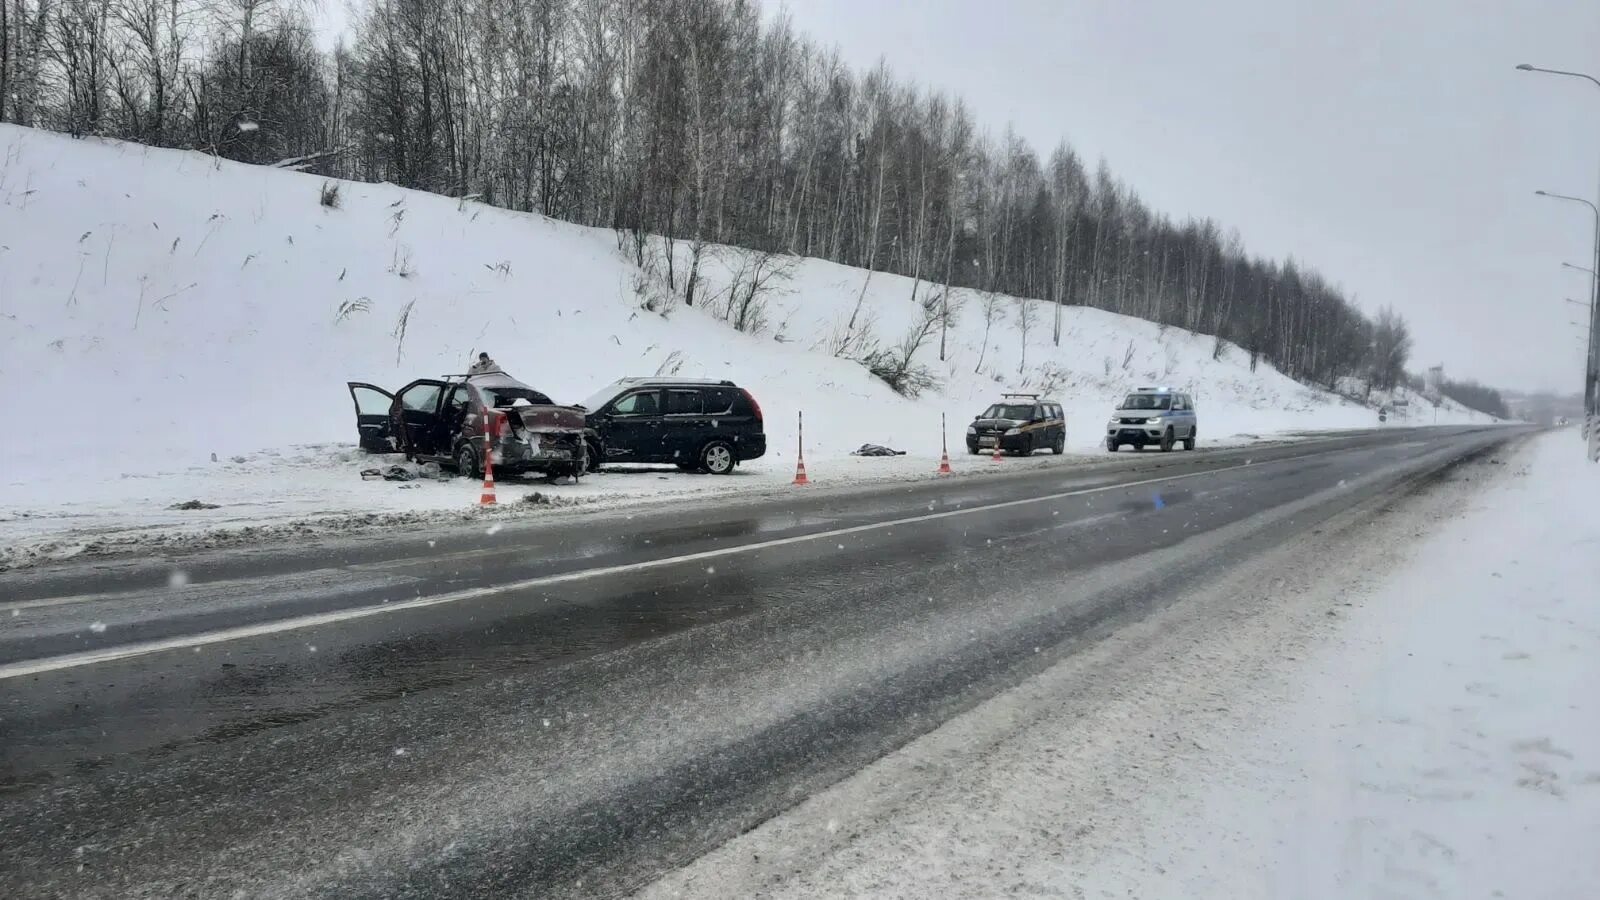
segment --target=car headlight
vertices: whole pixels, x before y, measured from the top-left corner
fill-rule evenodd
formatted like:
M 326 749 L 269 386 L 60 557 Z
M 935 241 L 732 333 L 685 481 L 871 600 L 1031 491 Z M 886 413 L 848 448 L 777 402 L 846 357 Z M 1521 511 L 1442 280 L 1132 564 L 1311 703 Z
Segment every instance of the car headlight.
M 1021 429 L 1018 427 L 1014 427 L 1005 431 L 1004 434 L 1007 436 L 1013 436 L 1021 434 Z
M 1163 421 L 1163 417 L 1154 417 L 1146 420 L 1147 425 L 1160 425 Z
M 967 435 L 975 435 L 977 432 L 975 426 L 969 425 L 966 431 Z

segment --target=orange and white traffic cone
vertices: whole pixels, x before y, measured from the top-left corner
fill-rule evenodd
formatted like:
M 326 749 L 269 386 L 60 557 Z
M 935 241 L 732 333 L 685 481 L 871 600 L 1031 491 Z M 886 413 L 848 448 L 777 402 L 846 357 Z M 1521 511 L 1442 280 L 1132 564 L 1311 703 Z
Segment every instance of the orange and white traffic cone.
M 806 471 L 803 456 L 803 412 L 797 412 L 797 466 L 795 478 L 792 483 L 796 486 L 806 486 L 810 484 Z
M 999 445 L 998 438 L 996 444 L 992 458 L 992 463 L 1002 463 L 1002 451 Z
M 497 503 L 492 467 L 491 421 L 489 415 L 484 415 L 484 434 L 485 440 L 484 451 L 484 481 L 480 501 L 480 506 L 491 506 Z
M 952 474 L 947 447 L 947 437 L 945 433 L 945 416 L 941 413 L 941 438 L 942 450 L 940 463 L 937 472 L 940 475 L 947 475 Z

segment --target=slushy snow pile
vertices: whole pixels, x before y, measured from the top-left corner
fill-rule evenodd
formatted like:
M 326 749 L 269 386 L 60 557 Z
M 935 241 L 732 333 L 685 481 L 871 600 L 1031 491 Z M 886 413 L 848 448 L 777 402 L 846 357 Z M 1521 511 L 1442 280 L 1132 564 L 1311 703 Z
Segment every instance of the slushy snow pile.
M 915 402 L 898 396 L 856 362 L 833 357 L 826 348 L 857 309 L 885 345 L 900 340 L 932 285 L 812 259 L 788 260 L 772 287 L 761 333 L 743 334 L 712 313 L 752 254 L 723 246 L 707 250 L 698 306 L 659 314 L 644 307 L 662 294 L 661 275 L 643 272 L 613 233 L 387 185 L 341 183 L 337 208 L 319 202 L 325 178 L 184 153 L 0 125 L 0 372 L 14 388 L 1 394 L 0 544 L 68 530 L 120 529 L 179 500 L 219 493 L 210 476 L 220 475 L 228 502 L 216 518 L 232 522 L 310 513 L 468 505 L 477 495 L 472 486 L 428 502 L 396 501 L 393 485 L 362 486 L 357 474 L 364 461 L 337 449 L 355 443 L 354 412 L 346 380 L 397 388 L 411 379 L 460 372 L 480 349 L 560 402 L 576 402 L 620 376 L 666 374 L 732 379 L 754 392 L 765 412 L 772 455 L 750 468 L 792 472 L 796 414 L 805 411 L 807 461 L 825 466 L 867 441 L 907 450 L 921 461 L 938 458 L 941 413 L 958 452 L 965 423 L 1004 390 L 1044 390 L 1060 400 L 1068 413 L 1070 450 L 1092 453 L 1114 400 L 1133 385 L 1169 384 L 1190 390 L 1199 400 L 1202 443 L 1300 430 L 1375 426 L 1375 410 L 1297 383 L 1232 346 L 1214 360 L 1212 338 L 1088 308 L 1065 308 L 1060 346 L 1053 345 L 1049 305 L 1006 297 L 988 338 L 975 292 L 952 292 L 960 311 L 942 362 L 934 340 L 917 355 L 943 382 Z M 1023 357 L 1016 311 L 1025 301 L 1039 311 Z M 1449 403 L 1437 412 L 1440 425 L 1486 419 Z M 1435 423 L 1434 410 L 1416 403 L 1418 422 Z M 625 494 L 633 488 L 613 483 L 589 490 Z
M 1193 614 L 1219 623 L 1176 647 L 1160 642 L 1173 620 L 1149 622 L 1154 638 L 1118 635 L 957 718 L 651 887 L 644 897 L 1051 897 L 1244 900 L 1432 897 L 1576 898 L 1594 896 L 1600 877 L 1600 614 L 1600 466 L 1586 462 L 1570 428 L 1466 467 L 1428 499 L 1356 527 L 1394 569 L 1361 566 L 1339 572 L 1337 560 L 1290 558 L 1290 568 L 1314 570 L 1309 583 L 1240 588 L 1223 608 Z

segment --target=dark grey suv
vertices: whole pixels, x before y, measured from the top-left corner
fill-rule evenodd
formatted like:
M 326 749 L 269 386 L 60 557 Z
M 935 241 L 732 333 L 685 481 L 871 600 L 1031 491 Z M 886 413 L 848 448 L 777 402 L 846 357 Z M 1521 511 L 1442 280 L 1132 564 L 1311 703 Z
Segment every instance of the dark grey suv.
M 766 445 L 761 409 L 751 394 L 730 381 L 653 377 L 621 379 L 598 392 L 582 403 L 590 430 L 589 456 L 597 463 L 673 463 L 683 470 L 730 474 L 738 463 L 764 456 Z

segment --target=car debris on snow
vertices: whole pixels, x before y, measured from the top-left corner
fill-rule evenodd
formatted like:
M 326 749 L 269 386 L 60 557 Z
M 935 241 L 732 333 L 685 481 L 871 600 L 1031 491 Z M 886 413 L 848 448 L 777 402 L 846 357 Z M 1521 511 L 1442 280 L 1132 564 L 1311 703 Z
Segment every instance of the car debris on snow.
M 876 457 L 899 456 L 907 455 L 905 451 L 897 450 L 881 445 L 866 443 L 859 448 L 851 452 L 851 456 L 866 457 Z

